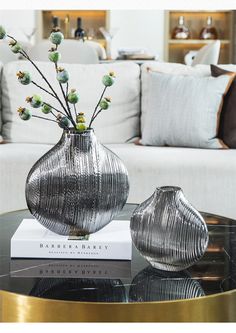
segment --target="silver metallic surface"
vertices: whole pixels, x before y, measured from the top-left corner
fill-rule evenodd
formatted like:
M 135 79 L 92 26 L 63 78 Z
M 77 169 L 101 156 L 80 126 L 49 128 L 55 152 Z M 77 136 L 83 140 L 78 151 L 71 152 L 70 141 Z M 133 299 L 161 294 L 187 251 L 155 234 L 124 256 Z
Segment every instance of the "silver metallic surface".
M 208 242 L 208 232 L 206 224 L 204 220 L 197 210 L 193 208 L 184 196 L 182 190 L 178 187 L 170 187 L 158 187 L 152 196 L 137 207 L 132 216 L 130 226 L 132 239 L 136 247 L 145 258 L 150 262 L 153 267 L 163 270 L 170 271 L 179 271 L 191 266 L 201 258 L 207 248 Z
M 83 235 L 95 232 L 107 225 L 119 212 L 126 202 L 129 190 L 128 173 L 123 163 L 116 155 L 103 145 L 99 144 L 92 130 L 86 131 L 81 134 L 76 133 L 72 130 L 64 132 L 59 142 L 48 152 L 37 161 L 29 173 L 26 183 L 26 199 L 29 210 L 36 219 L 48 229 L 59 234 L 66 235 Z

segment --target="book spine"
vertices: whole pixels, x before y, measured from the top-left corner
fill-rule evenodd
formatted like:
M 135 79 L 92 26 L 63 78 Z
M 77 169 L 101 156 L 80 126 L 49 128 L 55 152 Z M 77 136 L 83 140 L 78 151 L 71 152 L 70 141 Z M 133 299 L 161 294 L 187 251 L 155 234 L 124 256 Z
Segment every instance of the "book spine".
M 126 260 L 131 260 L 132 252 L 132 242 L 106 242 L 94 243 L 86 241 L 79 241 L 73 240 L 64 242 L 60 241 L 34 241 L 14 240 L 14 237 L 11 242 L 11 258 L 40 258 L 73 259 L 103 259 Z

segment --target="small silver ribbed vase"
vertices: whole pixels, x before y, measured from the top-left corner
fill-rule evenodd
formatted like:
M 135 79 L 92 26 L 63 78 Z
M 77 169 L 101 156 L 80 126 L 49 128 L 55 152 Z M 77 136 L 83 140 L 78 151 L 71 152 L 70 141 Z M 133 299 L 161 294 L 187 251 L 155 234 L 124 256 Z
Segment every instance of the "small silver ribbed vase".
M 127 200 L 129 189 L 128 175 L 127 170 L 122 162 L 114 153 L 104 146 L 98 143 L 93 130 L 88 130 L 80 134 L 72 130 L 68 131 L 64 131 L 60 140 L 52 149 L 39 159 L 29 172 L 26 183 L 26 199 L 29 210 L 36 219 L 47 228 L 56 233 L 63 235 L 84 235 L 96 232 L 110 222 L 119 212 L 123 207 Z
M 206 224 L 204 220 L 197 210 L 193 208 L 191 204 L 186 199 L 183 194 L 182 190 L 178 187 L 169 186 L 157 188 L 152 196 L 137 207 L 132 216 L 130 226 L 132 239 L 136 247 L 145 258 L 150 262 L 152 266 L 161 270 L 172 271 L 179 271 L 191 266 L 203 256 L 208 244 L 208 232 Z

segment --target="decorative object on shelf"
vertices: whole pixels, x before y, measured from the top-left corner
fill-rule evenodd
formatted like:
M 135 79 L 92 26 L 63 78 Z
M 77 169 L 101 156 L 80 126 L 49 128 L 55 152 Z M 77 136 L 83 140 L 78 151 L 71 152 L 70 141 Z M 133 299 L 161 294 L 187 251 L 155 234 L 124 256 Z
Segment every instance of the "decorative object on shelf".
M 191 277 L 188 273 L 184 271 L 176 273 L 177 272 L 164 272 L 154 268 L 152 266 L 148 266 L 136 275 L 132 281 L 131 286 L 129 293 L 129 302 L 142 302 L 163 301 L 167 301 L 185 299 L 195 298 L 205 296 L 204 290 L 202 288 L 199 282 Z
M 35 83 L 29 72 L 21 71 L 17 73 L 18 81 L 23 85 L 33 84 L 55 98 L 61 106 L 60 110 L 42 99 L 40 95 L 27 96 L 26 100 L 32 108 L 39 110 L 43 113 L 43 116 L 34 115 L 30 109 L 21 106 L 18 110 L 21 119 L 26 121 L 34 117 L 54 122 L 60 126 L 64 131 L 59 142 L 34 165 L 28 175 L 26 185 L 26 200 L 29 209 L 39 222 L 52 231 L 64 235 L 84 235 L 98 231 L 110 222 L 123 207 L 128 197 L 129 185 L 127 169 L 119 158 L 107 148 L 98 143 L 93 131 L 92 125 L 98 115 L 104 110 L 110 109 L 111 97 L 103 97 L 107 89 L 113 85 L 116 75 L 112 72 L 102 77 L 103 90 L 89 123 L 87 127 L 84 112 L 77 113 L 76 105 L 80 99 L 76 89 L 69 90 L 69 75 L 66 69 L 58 66 L 60 55 L 58 48 L 64 37 L 58 28 L 53 29 L 49 39 L 54 45 L 49 51 L 49 60 L 55 65 L 55 73 L 63 98 L 59 98 L 57 92 L 39 68 L 37 64 L 32 61 L 20 43 L 14 38 L 8 35 L 5 29 L 0 26 L 0 39 L 10 38 L 10 47 L 12 52 L 20 54 L 33 65 L 47 85 L 48 89 Z M 46 118 L 46 114 L 51 114 L 55 119 Z
M 64 22 L 64 30 L 65 38 L 69 38 L 70 36 L 70 16 L 67 14 L 64 19 L 63 24 Z
M 51 21 L 52 26 L 52 30 L 58 27 L 60 27 L 60 20 L 58 16 L 52 16 Z
M 106 49 L 107 59 L 112 59 L 112 51 L 111 47 L 112 41 L 115 35 L 118 31 L 120 29 L 116 28 L 113 28 L 108 31 L 103 27 L 98 28 L 104 37 L 106 41 Z
M 189 50 L 191 51 L 188 51 L 184 58 L 184 61 L 186 65 L 191 66 L 193 61 L 193 60 L 198 52 L 199 51 L 193 50 Z
M 190 36 L 190 31 L 189 29 L 185 24 L 184 16 L 180 16 L 178 20 L 178 24 L 174 29 L 172 33 L 172 39 L 188 39 L 192 36 Z
M 77 19 L 77 27 L 74 33 L 74 38 L 77 39 L 82 39 L 84 41 L 85 36 L 85 32 L 83 28 L 82 27 L 82 19 L 83 18 L 79 17 Z
M 213 17 L 209 16 L 207 18 L 206 26 L 202 28 L 201 32 L 200 33 L 200 39 L 208 40 L 209 39 L 217 39 L 218 37 L 218 33 L 216 29 L 212 24 L 212 18 Z
M 73 301 L 96 302 L 127 302 L 127 294 L 124 285 L 120 279 L 96 279 L 64 278 L 42 278 L 37 281 L 35 285 L 30 292 L 30 296 L 34 296 L 42 298 L 64 300 Z
M 140 252 L 151 264 L 155 268 L 168 271 L 178 271 L 183 270 L 197 262 L 203 256 L 208 244 L 208 232 L 206 224 L 204 220 L 197 210 L 193 208 L 184 196 L 182 191 L 179 187 L 169 186 L 164 186 L 156 189 L 153 195 L 137 207 L 132 215 L 130 227 L 132 239 L 136 247 Z

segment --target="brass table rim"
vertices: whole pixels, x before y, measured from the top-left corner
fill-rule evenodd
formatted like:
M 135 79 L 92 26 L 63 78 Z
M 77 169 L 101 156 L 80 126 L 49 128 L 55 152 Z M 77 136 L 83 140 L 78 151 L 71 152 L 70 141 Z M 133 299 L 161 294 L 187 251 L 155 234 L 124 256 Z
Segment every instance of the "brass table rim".
M 133 304 L 134 305 L 138 305 L 143 304 L 141 305 L 150 304 L 158 304 L 179 303 L 183 303 L 197 301 L 206 299 L 210 299 L 217 298 L 223 296 L 230 296 L 234 294 L 236 295 L 236 289 L 235 289 L 228 291 L 200 297 L 186 299 L 172 300 L 160 301 L 138 302 L 88 302 L 74 301 L 55 299 L 42 298 L 40 297 L 32 296 L 21 294 L 16 293 L 4 290 L 0 290 L 0 296 L 8 296 L 8 295 L 16 298 L 20 297 L 24 297 L 27 299 L 42 302 L 52 302 L 70 304 L 74 304 L 89 305 L 87 304 L 96 305 L 129 305 Z

